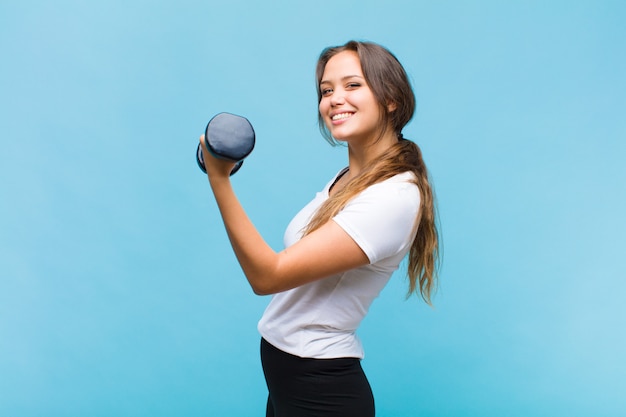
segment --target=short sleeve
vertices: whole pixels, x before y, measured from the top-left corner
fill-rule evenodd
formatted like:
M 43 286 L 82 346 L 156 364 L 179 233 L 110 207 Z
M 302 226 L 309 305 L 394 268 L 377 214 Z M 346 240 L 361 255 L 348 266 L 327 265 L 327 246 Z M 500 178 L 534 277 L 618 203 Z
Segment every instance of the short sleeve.
M 409 246 L 415 235 L 420 203 L 420 194 L 417 185 L 411 182 L 412 174 L 407 173 L 398 175 L 382 182 L 372 185 L 351 200 L 333 219 L 341 227 L 345 230 L 364 252 L 372 264 L 403 251 Z

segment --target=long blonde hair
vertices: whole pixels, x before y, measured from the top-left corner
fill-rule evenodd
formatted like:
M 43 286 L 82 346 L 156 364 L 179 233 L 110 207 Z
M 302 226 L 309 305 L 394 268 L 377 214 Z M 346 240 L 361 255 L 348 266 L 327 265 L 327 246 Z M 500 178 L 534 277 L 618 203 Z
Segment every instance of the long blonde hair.
M 419 220 L 416 237 L 412 243 L 408 256 L 408 270 L 409 286 L 406 297 L 418 292 L 427 304 L 431 305 L 431 295 L 437 286 L 437 271 L 439 263 L 439 234 L 437 229 L 435 197 L 430 184 L 428 171 L 422 157 L 421 149 L 413 142 L 402 137 L 402 129 L 412 117 L 415 109 L 415 98 L 407 76 L 402 66 L 393 54 L 383 47 L 374 43 L 351 41 L 342 46 L 329 48 L 323 51 L 318 61 L 316 73 L 318 90 L 318 100 L 322 100 L 319 86 L 326 64 L 330 58 L 342 51 L 354 51 L 359 55 L 364 77 L 377 100 L 381 110 L 381 136 L 387 128 L 392 128 L 399 138 L 398 142 L 392 146 L 367 166 L 354 178 L 324 202 L 307 226 L 304 233 L 309 234 L 333 218 L 350 200 L 370 186 L 404 172 L 412 172 L 415 177 L 414 181 L 420 192 Z M 319 120 L 321 132 L 329 142 L 335 143 L 320 116 Z M 387 110 L 389 103 L 394 103 L 396 108 L 392 113 Z

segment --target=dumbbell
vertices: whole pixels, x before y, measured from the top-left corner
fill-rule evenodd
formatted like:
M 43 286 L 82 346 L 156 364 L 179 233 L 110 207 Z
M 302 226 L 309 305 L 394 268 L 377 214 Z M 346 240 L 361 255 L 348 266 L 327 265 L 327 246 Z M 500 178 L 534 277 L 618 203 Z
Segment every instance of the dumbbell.
M 255 144 L 255 132 L 250 122 L 244 117 L 229 113 L 223 112 L 214 116 L 209 122 L 205 130 L 204 140 L 206 147 L 214 157 L 231 161 L 236 163 L 230 174 L 231 175 L 235 174 L 240 168 L 244 160 L 252 151 Z M 202 147 L 199 143 L 196 153 L 196 158 L 198 165 L 202 171 L 206 173 L 206 169 L 203 154 Z

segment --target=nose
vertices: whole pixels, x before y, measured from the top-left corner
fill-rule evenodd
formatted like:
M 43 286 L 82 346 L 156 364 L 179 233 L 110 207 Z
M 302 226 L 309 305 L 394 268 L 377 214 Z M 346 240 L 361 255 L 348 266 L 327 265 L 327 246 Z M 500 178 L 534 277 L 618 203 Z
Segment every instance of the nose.
M 345 96 L 342 90 L 335 90 L 330 98 L 330 103 L 333 107 L 344 104 L 345 102 Z

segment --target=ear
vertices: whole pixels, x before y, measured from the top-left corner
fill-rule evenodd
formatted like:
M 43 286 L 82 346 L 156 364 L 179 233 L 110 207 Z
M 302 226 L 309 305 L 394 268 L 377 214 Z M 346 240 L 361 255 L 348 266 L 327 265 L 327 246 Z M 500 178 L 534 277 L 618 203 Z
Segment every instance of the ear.
M 387 111 L 390 113 L 394 112 L 397 108 L 397 106 L 395 102 L 389 102 L 387 105 Z

